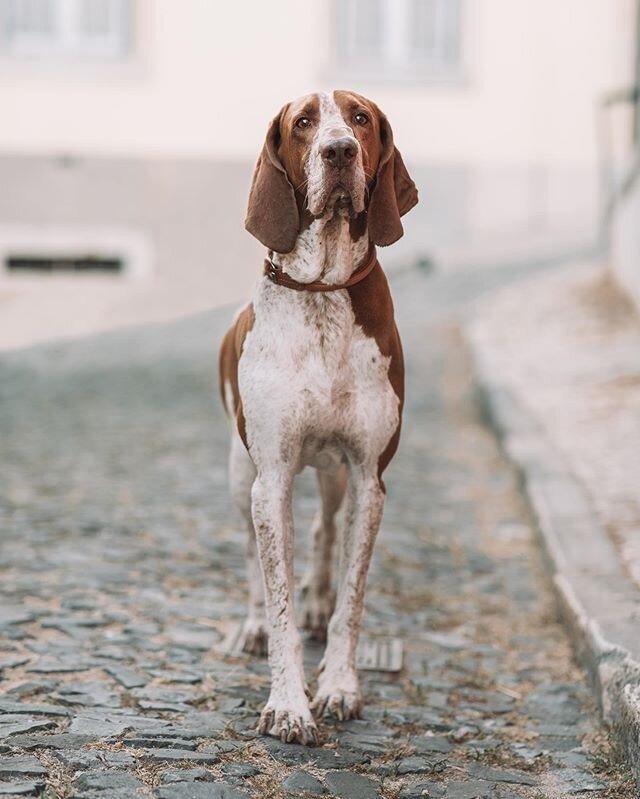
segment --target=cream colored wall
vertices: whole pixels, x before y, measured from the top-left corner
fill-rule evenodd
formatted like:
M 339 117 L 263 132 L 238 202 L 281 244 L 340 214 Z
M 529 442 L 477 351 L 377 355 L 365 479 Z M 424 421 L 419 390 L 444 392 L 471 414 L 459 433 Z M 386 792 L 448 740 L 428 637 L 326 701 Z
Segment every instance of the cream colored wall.
M 138 0 L 137 33 L 139 52 L 136 63 L 123 67 L 65 67 L 61 65 L 3 65 L 0 69 L 0 151 L 40 152 L 65 151 L 131 155 L 149 157 L 161 155 L 247 159 L 254 158 L 268 120 L 284 100 L 316 88 L 349 84 L 348 78 L 333 71 L 325 43 L 330 39 L 330 0 L 238 0 L 230 4 L 209 0 Z M 494 165 L 552 163 L 591 166 L 595 164 L 594 102 L 603 91 L 621 82 L 630 56 L 629 28 L 634 0 L 467 0 L 465 46 L 468 62 L 467 79 L 455 86 L 359 85 L 355 87 L 377 99 L 391 117 L 404 150 L 412 161 Z
M 8 72 L 0 69 L 0 106 L 3 110 L 3 122 L 0 128 L 0 148 L 45 152 L 57 149 L 155 157 L 159 155 L 253 158 L 262 131 L 275 111 L 290 95 L 307 91 L 317 83 L 316 65 L 320 60 L 321 39 L 314 33 L 322 16 L 322 2 L 244 0 L 228 3 L 203 0 L 137 0 L 137 59 L 129 67 L 44 65 L 12 66 Z
M 403 126 L 403 138 L 410 150 L 438 160 L 461 160 L 483 164 L 530 162 L 592 163 L 596 160 L 595 104 L 604 91 L 626 80 L 632 57 L 631 46 L 634 17 L 632 0 L 470 0 L 467 22 L 468 83 L 456 89 L 406 90 L 398 93 L 392 88 L 377 93 L 384 105 L 393 108 L 393 118 Z M 424 123 L 420 126 L 410 123 L 416 116 Z

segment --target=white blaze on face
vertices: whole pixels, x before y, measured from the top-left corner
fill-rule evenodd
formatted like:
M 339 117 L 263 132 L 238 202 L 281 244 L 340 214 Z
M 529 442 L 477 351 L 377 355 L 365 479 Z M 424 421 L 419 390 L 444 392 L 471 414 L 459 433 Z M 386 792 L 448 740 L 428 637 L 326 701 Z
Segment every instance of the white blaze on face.
M 352 128 L 348 125 L 335 101 L 333 93 L 321 93 L 319 97 L 319 109 L 320 115 L 318 127 L 311 146 L 305 169 L 308 180 L 307 196 L 309 210 L 315 217 L 323 214 L 334 190 L 339 177 L 342 189 L 349 194 L 354 210 L 358 212 L 364 210 L 364 201 L 365 179 L 361 148 Z M 323 148 L 333 141 L 346 137 L 350 138 L 357 153 L 352 165 L 342 170 L 343 174 L 338 175 L 337 171 L 328 166 L 322 157 Z

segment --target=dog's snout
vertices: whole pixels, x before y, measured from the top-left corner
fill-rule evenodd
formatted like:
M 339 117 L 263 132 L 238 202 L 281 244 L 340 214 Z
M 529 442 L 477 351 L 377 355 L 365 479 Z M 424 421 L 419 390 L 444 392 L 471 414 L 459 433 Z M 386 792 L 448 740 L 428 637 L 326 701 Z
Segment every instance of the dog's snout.
M 335 139 L 327 143 L 322 147 L 321 154 L 324 161 L 332 167 L 340 168 L 350 165 L 354 160 L 357 154 L 357 142 L 351 137 L 347 136 Z

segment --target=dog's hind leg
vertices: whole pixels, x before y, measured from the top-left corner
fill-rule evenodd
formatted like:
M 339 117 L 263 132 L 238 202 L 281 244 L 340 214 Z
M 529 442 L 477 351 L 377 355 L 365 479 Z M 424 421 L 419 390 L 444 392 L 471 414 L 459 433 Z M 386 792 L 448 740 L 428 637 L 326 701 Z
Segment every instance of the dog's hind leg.
M 251 511 L 251 489 L 256 476 L 256 469 L 238 433 L 234 429 L 232 437 L 229 466 L 230 489 L 232 497 L 244 518 L 248 532 L 246 551 L 247 572 L 249 595 L 248 614 L 244 624 L 241 636 L 241 644 L 243 652 L 266 657 L 268 649 L 268 638 L 265 608 L 263 579 L 258 558 L 254 526 Z
M 312 557 L 302 585 L 302 607 L 301 611 L 302 627 L 309 632 L 312 640 L 325 641 L 327 627 L 335 606 L 335 593 L 332 587 L 332 572 L 333 554 L 336 531 L 335 517 L 340 508 L 345 494 L 347 477 L 346 465 L 342 465 L 335 473 L 316 471 L 320 496 L 320 508 L 316 514 L 312 527 Z

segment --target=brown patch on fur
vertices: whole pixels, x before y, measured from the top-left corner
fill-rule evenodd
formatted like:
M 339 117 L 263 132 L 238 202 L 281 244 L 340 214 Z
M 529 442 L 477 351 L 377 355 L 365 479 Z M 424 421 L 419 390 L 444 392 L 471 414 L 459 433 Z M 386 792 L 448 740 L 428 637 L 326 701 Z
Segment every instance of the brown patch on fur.
M 394 391 L 399 400 L 399 418 L 398 425 L 379 460 L 378 473 L 383 491 L 385 486 L 382 480 L 383 472 L 397 450 L 400 436 L 402 410 L 404 402 L 404 364 L 402 348 L 399 333 L 395 324 L 393 303 L 386 276 L 378 262 L 367 279 L 348 289 L 355 317 L 356 323 L 360 325 L 367 336 L 374 338 L 383 356 L 390 358 L 388 376 Z
M 238 384 L 238 365 L 247 333 L 252 329 L 254 322 L 254 310 L 252 304 L 248 304 L 238 315 L 234 323 L 224 336 L 220 349 L 219 358 L 219 386 L 223 404 L 229 416 L 235 419 L 237 428 L 243 443 L 247 447 L 245 419 Z M 231 385 L 233 397 L 233 408 L 227 407 L 227 398 L 225 394 L 225 386 L 227 382 Z
M 281 145 L 281 120 L 287 109 L 286 105 L 270 123 L 262 150 L 255 167 L 250 191 L 245 225 L 246 229 L 270 250 L 285 253 L 294 249 L 299 232 L 300 222 L 295 190 L 291 182 L 287 168 L 283 165 L 279 153 Z
M 278 155 L 282 164 L 295 191 L 305 198 L 307 179 L 304 168 L 315 133 L 315 126 L 320 120 L 320 100 L 318 94 L 311 94 L 289 103 L 283 110 L 280 122 L 280 135 L 278 149 Z M 307 128 L 298 128 L 295 122 L 303 116 L 316 123 Z
M 349 221 L 349 228 L 351 240 L 354 242 L 359 240 L 367 231 L 368 219 L 367 212 L 366 211 L 351 217 Z
M 394 144 L 392 128 L 386 116 L 375 103 L 354 92 L 336 91 L 334 97 L 344 119 L 351 127 L 361 146 L 364 168 L 370 195 L 368 206 L 368 226 L 371 239 L 377 245 L 388 246 L 403 236 L 401 218 L 419 202 L 417 189 L 407 170 L 400 153 Z M 354 117 L 361 112 L 367 113 L 370 123 L 364 126 L 355 124 Z
M 361 147 L 363 163 L 367 184 L 370 188 L 377 173 L 383 152 L 382 113 L 375 103 L 361 95 L 354 92 L 339 90 L 334 92 L 335 103 L 340 110 L 345 121 L 351 128 Z M 358 125 L 355 121 L 356 114 L 364 112 L 369 119 L 369 123 L 365 125 Z

